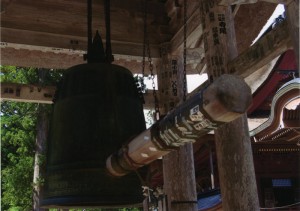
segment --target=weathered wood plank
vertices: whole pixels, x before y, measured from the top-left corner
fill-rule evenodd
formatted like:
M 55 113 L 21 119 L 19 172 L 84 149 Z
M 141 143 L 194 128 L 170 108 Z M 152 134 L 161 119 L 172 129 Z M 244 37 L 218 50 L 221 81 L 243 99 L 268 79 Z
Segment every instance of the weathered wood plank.
M 1 15 L 1 26 L 8 28 L 21 29 L 29 31 L 36 31 L 54 34 L 71 35 L 75 36 L 86 37 L 86 32 L 87 28 L 86 21 L 86 2 L 82 1 L 48 1 L 50 0 L 40 1 L 25 0 L 21 1 L 13 1 L 3 9 L 4 11 Z M 111 1 L 111 27 L 113 36 L 112 37 L 113 40 L 121 40 L 127 42 L 137 42 L 142 43 L 143 25 L 142 19 L 143 15 L 143 1 L 133 0 L 126 0 L 124 1 Z M 148 2 L 148 15 L 149 21 L 155 23 L 155 27 L 148 28 L 151 30 L 150 39 L 151 43 L 155 42 L 160 43 L 170 38 L 168 30 L 159 30 L 159 28 L 167 25 L 168 21 L 167 13 L 164 9 L 163 2 L 155 1 Z M 103 1 L 95 1 L 93 4 L 93 30 L 99 29 L 101 33 L 105 32 L 105 22 L 103 5 Z M 134 30 L 134 33 L 129 33 L 127 32 Z
M 0 47 L 1 51 L 1 65 L 13 65 L 23 67 L 31 67 L 53 69 L 67 69 L 74 65 L 86 63 L 83 58 L 84 51 L 77 50 L 71 51 L 67 49 L 57 48 L 51 48 L 43 47 L 41 52 L 41 47 L 35 48 L 32 46 L 20 45 L 4 43 L 2 42 Z M 134 74 L 141 74 L 142 70 L 142 57 L 138 56 L 130 56 L 126 55 L 114 54 L 115 61 L 112 63 L 114 64 L 122 66 L 130 70 Z M 159 59 L 153 58 L 153 63 L 155 68 L 159 60 Z M 145 69 L 145 75 L 150 73 L 148 65 Z
M 183 201 L 196 201 L 197 199 L 194 162 L 193 149 L 192 143 L 188 143 L 184 145 L 179 145 L 178 149 L 163 156 L 163 168 L 164 188 L 164 192 L 168 200 L 168 210 L 178 211 L 183 210 L 196 211 L 197 209 L 196 203 L 179 203 Z M 161 86 L 159 86 L 161 103 L 163 106 L 163 114 L 167 114 L 172 111 L 183 98 L 183 87 L 186 85 L 184 80 L 183 69 L 182 54 L 174 57 L 174 49 L 182 48 L 183 38 L 183 28 L 176 33 L 176 41 L 171 41 L 169 47 L 165 48 L 162 54 L 162 62 L 161 67 L 159 70 L 158 81 Z M 194 22 L 188 22 L 192 23 L 187 35 L 194 31 L 198 24 Z M 173 23 L 177 24 L 178 20 L 173 18 Z M 199 35 L 200 36 L 202 29 L 198 27 Z M 182 6 L 179 11 L 179 14 L 183 12 Z M 183 21 L 182 16 L 179 20 Z M 190 47 L 190 43 L 186 45 Z M 189 40 L 195 40 L 194 38 Z M 164 119 L 160 121 L 164 121 Z M 167 130 L 165 129 L 161 131 Z
M 71 35 L 56 34 L 41 32 L 24 30 L 16 29 L 1 27 L 1 48 L 12 47 L 20 48 L 24 48 L 30 50 L 39 50 L 43 52 L 51 51 L 56 50 L 58 53 L 60 49 L 64 49 L 64 51 L 70 51 L 70 52 L 78 50 L 81 51 L 86 51 L 87 47 L 87 41 L 86 37 L 83 37 Z M 143 51 L 143 47 L 142 43 L 136 43 L 112 40 L 112 46 L 113 54 L 117 54 L 135 56 L 141 56 Z M 159 58 L 159 45 L 154 45 L 150 44 L 151 52 L 152 57 Z M 36 58 L 32 57 L 30 60 L 34 60 Z M 56 65 L 51 63 L 47 65 Z M 20 42 L 20 37 L 23 39 Z M 105 46 L 105 40 L 103 40 L 104 44 Z M 29 61 L 27 62 L 33 62 Z
M 259 1 L 263 1 L 276 4 L 283 4 L 287 5 L 291 3 L 293 0 L 261 0 Z
M 250 4 L 255 3 L 259 0 L 218 0 L 217 4 L 218 3 L 219 5 L 230 6 L 228 5 L 243 4 Z
M 25 45 L 1 42 L 1 61 L 2 65 L 13 65 L 27 67 L 33 67 L 61 69 L 66 69 L 74 65 L 84 63 L 83 58 L 85 51 L 76 49 L 78 39 L 73 37 L 74 45 L 73 50 L 69 50 L 64 48 L 56 48 Z M 256 43 L 233 60 L 229 62 L 228 67 L 231 73 L 246 77 L 250 75 L 265 65 L 271 62 L 275 58 L 292 46 L 291 41 L 291 37 L 289 33 L 286 21 L 285 21 L 261 38 Z M 118 64 L 127 68 L 134 73 L 141 73 L 141 64 L 142 58 L 138 52 L 142 52 L 142 46 L 131 44 L 113 44 L 113 48 L 116 47 L 114 55 L 115 59 L 114 64 Z M 200 56 L 201 60 L 203 58 L 202 47 L 193 49 L 192 48 L 188 51 L 187 62 L 187 74 L 194 74 L 202 68 L 196 67 L 199 63 L 199 59 L 195 57 L 195 53 Z M 160 55 L 159 46 L 152 46 L 151 51 L 153 57 Z M 158 64 L 158 60 L 154 58 L 153 59 L 155 66 Z M 147 74 L 149 74 L 149 69 L 146 67 Z M 199 66 L 203 67 L 201 61 Z
M 256 71 L 260 68 L 271 62 L 273 59 L 280 55 L 287 50 L 292 47 L 291 42 L 290 34 L 289 34 L 287 21 L 283 21 L 283 22 L 257 41 L 257 42 L 233 60 L 229 61 L 228 65 L 228 69 L 230 73 L 238 75 L 244 78 L 248 76 Z
M 187 45 L 190 49 L 191 48 L 195 46 L 191 46 L 200 39 L 203 32 L 201 22 L 199 21 L 199 17 L 200 15 L 198 10 L 195 10 L 191 15 L 188 20 L 187 22 L 188 26 L 187 31 Z M 183 31 L 183 27 L 182 27 L 180 28 L 179 28 L 175 35 L 172 38 L 170 42 L 170 47 L 171 45 L 170 51 L 173 54 L 175 54 L 181 51 L 182 51 L 183 47 L 183 35 L 182 37 Z
M 113 153 L 108 160 L 108 167 L 112 174 L 116 176 L 120 176 L 128 173 L 128 167 L 132 170 L 148 164 L 162 156 L 168 154 L 171 150 L 189 143 L 195 142 L 201 137 L 205 135 L 210 131 L 223 124 L 230 122 L 243 114 L 251 104 L 251 90 L 244 81 L 239 77 L 231 75 L 222 75 L 209 86 L 200 91 L 168 113 L 161 121 L 157 122 L 149 129 L 140 134 L 127 144 L 127 148 L 128 152 L 122 153 L 122 148 L 119 153 Z M 175 176 L 167 178 L 170 185 L 175 185 L 179 180 L 173 181 Z M 169 173 L 177 170 L 182 171 L 186 167 L 178 166 L 182 169 L 172 170 L 167 167 Z M 177 190 L 190 192 L 179 185 Z M 172 187 L 172 195 L 175 200 L 182 200 L 182 198 L 176 198 L 176 194 L 173 193 Z M 121 167 L 120 163 L 125 164 L 126 168 Z M 235 89 L 235 92 L 229 92 L 227 91 Z M 117 158 L 120 162 L 115 162 Z M 181 159 L 177 157 L 177 161 Z
M 53 97 L 55 93 L 56 87 L 54 86 L 46 86 L 32 85 L 24 84 L 10 83 L 6 83 L 2 82 L 1 85 L 1 100 L 6 101 L 28 102 L 31 103 L 39 103 L 52 104 L 53 102 Z M 147 93 L 144 94 L 145 103 L 143 107 L 145 108 L 143 109 L 153 109 L 154 107 L 154 101 L 153 94 L 152 90 L 147 90 Z
M 1 100 L 10 100 L 20 102 L 25 102 L 40 103 L 51 104 L 55 91 L 55 87 L 48 87 L 36 85 L 17 84 L 13 83 L 1 83 Z
M 181 57 L 177 56 L 178 57 L 169 55 L 170 48 L 170 44 L 165 44 L 161 46 L 161 61 L 158 70 L 158 75 L 157 79 L 159 88 L 158 92 L 160 99 L 159 103 L 162 109 L 160 111 L 161 115 L 167 114 L 170 110 L 174 109 L 176 105 L 180 102 L 180 96 L 183 94 L 180 92 L 182 84 L 180 74 L 180 70 L 182 67 Z
M 228 67 L 231 71 L 231 73 L 238 75 L 244 78 L 254 73 L 271 62 L 290 47 L 291 47 L 291 38 L 288 32 L 286 20 L 274 29 L 258 40 L 257 43 L 252 46 L 243 53 L 231 61 L 229 61 Z M 31 66 L 45 68 L 66 69 L 74 65 L 84 63 L 82 54 L 85 53 L 82 51 L 68 51 L 67 49 L 49 48 L 44 47 L 44 51 L 40 51 L 33 48 L 30 50 L 22 48 L 31 48 L 23 45 L 14 45 L 3 43 L 1 43 L 1 61 L 2 65 L 9 65 L 14 64 L 18 66 Z M 126 67 L 134 73 L 140 74 L 142 65 L 141 62 L 143 57 L 137 56 L 128 56 L 115 54 L 115 59 L 114 63 Z M 202 48 L 197 48 L 188 50 L 187 66 L 193 65 L 193 62 L 199 63 L 197 69 L 202 69 L 205 65 L 203 59 Z M 153 108 L 151 93 L 149 95 L 145 94 L 146 103 L 144 108 Z M 153 59 L 154 66 L 156 66 L 161 62 L 157 59 Z M 196 73 L 188 69 L 187 68 L 187 74 Z M 149 69 L 147 66 L 146 70 L 146 74 L 149 74 Z M 199 62 L 198 55 L 201 59 L 200 64 Z

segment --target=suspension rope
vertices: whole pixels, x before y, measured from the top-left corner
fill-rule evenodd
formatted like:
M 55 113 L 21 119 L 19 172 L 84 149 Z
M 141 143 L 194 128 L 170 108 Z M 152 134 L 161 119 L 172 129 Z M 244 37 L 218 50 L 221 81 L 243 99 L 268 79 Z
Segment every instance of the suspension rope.
M 88 61 L 88 56 L 91 52 L 92 46 L 92 0 L 88 0 L 87 3 L 87 31 L 88 41 L 87 52 L 85 60 L 87 59 Z
M 147 23 L 147 0 L 145 0 L 144 3 L 144 12 L 143 21 L 144 25 L 143 38 L 143 53 L 142 68 L 142 76 L 144 79 L 145 73 L 145 65 L 146 49 L 146 45 Z
M 111 64 L 114 60 L 114 58 L 112 54 L 111 42 L 110 31 L 110 0 L 106 0 L 104 1 L 105 7 L 105 16 L 106 34 L 106 63 L 107 63 Z
M 183 58 L 183 101 L 186 101 L 187 89 L 186 72 L 186 59 L 187 51 L 186 53 L 187 47 L 186 48 L 187 44 L 187 0 L 184 0 L 184 4 L 183 8 L 184 16 L 183 20 L 184 22 L 184 35 Z

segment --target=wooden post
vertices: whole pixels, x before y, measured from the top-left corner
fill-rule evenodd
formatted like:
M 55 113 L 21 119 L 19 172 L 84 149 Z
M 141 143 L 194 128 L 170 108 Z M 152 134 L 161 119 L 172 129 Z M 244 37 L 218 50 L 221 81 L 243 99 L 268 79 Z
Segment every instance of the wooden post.
M 197 199 L 196 188 L 195 175 L 194 162 L 193 147 L 191 142 L 179 148 L 177 151 L 172 152 L 167 155 L 163 157 L 163 164 L 164 186 L 164 190 L 167 196 L 168 201 L 168 205 L 169 211 L 180 211 L 184 210 L 195 211 L 197 210 Z
M 215 132 L 216 148 L 218 165 L 223 207 L 225 211 L 239 210 L 248 211 L 259 210 L 259 206 L 254 168 L 251 146 L 249 135 L 246 114 L 230 123 L 220 126 Z M 209 0 L 200 0 L 200 5 L 202 19 L 204 27 L 204 37 L 205 55 L 208 73 L 210 81 L 214 81 L 218 77 L 223 74 L 228 72 L 227 63 L 236 56 L 235 37 L 232 14 L 231 13 L 230 7 L 218 6 L 217 1 Z M 235 90 L 227 90 L 230 92 Z
M 49 209 L 40 208 L 40 203 L 42 199 L 43 195 L 43 188 L 41 183 L 43 178 L 43 168 L 42 166 L 43 158 L 45 155 L 48 126 L 48 117 L 47 113 L 44 109 L 46 105 L 39 105 L 39 110 L 37 127 L 36 148 L 35 158 L 34 165 L 34 173 L 33 182 L 34 186 L 33 195 L 33 201 L 34 211 L 44 211 Z
M 44 105 L 40 104 L 38 110 L 37 130 L 36 141 L 36 146 L 35 151 L 36 149 L 35 155 L 34 166 L 33 185 L 34 183 L 33 192 L 33 210 L 36 211 L 45 211 L 49 209 L 40 208 L 40 204 L 43 197 L 43 185 L 42 183 L 45 171 L 43 164 L 45 156 L 48 130 L 48 117 L 47 108 L 46 110 L 47 105 Z M 40 84 L 44 83 L 45 76 L 48 72 L 50 70 L 43 69 L 39 69 L 38 73 L 39 75 Z
M 216 149 L 219 175 L 224 211 L 235 210 L 241 210 L 246 211 L 259 210 L 259 203 L 258 199 L 255 174 L 251 144 L 249 136 L 246 113 L 244 116 L 237 119 L 232 122 L 218 128 L 215 132 Z
M 289 4 L 285 6 L 285 8 L 287 15 L 288 25 L 290 34 L 292 39 L 293 47 L 293 48 L 295 52 L 296 60 L 298 68 L 299 71 L 299 0 L 294 0 L 289 3 Z M 300 72 L 299 73 L 300 75 Z
M 180 96 L 180 87 L 177 86 L 180 85 L 178 76 L 179 74 L 180 58 L 177 56 L 171 56 L 169 55 L 170 43 L 165 43 L 161 45 L 161 60 L 157 76 L 158 80 L 159 94 L 160 102 L 159 102 L 161 109 L 160 113 L 163 115 L 175 108 L 176 104 L 180 102 L 179 94 Z

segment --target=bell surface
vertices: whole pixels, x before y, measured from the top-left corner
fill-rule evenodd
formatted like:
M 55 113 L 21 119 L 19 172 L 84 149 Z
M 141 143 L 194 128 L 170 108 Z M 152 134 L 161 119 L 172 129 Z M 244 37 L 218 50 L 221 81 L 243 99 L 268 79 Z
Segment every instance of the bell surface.
M 68 69 L 58 88 L 49 132 L 45 181 L 42 207 L 126 207 L 141 203 L 143 199 L 141 182 L 136 174 L 132 173 L 123 177 L 113 177 L 107 172 L 105 163 L 108 156 L 119 149 L 134 137 L 145 130 L 145 122 L 142 104 L 131 72 L 122 66 L 102 63 L 80 64 Z

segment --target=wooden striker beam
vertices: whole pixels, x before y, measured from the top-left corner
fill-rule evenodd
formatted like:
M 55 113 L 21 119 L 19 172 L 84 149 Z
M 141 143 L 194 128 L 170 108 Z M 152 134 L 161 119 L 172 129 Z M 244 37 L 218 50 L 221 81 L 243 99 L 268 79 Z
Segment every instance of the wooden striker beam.
M 192 143 L 198 140 L 201 136 L 205 135 L 210 131 L 225 123 L 230 122 L 239 117 L 245 112 L 251 104 L 251 91 L 247 84 L 239 77 L 231 75 L 222 75 L 212 84 L 203 90 L 197 93 L 179 106 L 161 120 L 156 123 L 149 129 L 143 132 L 135 138 L 126 146 L 122 148 L 116 153 L 112 154 L 107 160 L 107 168 L 110 173 L 115 176 L 122 176 L 139 167 L 146 165 L 162 156 L 166 155 L 172 150 L 184 145 L 187 143 Z M 229 93 L 228 90 L 236 90 Z

